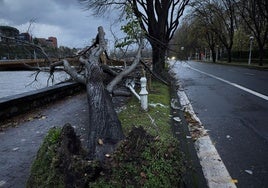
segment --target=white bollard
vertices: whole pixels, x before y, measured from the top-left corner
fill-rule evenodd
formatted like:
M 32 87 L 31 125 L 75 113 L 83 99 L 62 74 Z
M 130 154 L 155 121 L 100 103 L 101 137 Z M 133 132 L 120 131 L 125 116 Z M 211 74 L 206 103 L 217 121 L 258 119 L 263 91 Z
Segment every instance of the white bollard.
M 142 110 L 147 111 L 148 109 L 148 92 L 146 88 L 147 81 L 146 77 L 141 77 L 140 81 L 141 83 L 141 90 L 139 94 L 140 96 L 141 106 Z

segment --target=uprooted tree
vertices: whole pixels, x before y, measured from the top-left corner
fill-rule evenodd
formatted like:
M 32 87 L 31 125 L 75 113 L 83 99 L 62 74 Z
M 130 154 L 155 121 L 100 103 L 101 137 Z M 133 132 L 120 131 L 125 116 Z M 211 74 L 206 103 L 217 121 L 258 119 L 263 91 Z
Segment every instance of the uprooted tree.
M 36 78 L 41 71 L 50 71 L 51 77 L 53 77 L 54 71 L 59 67 L 63 67 L 63 71 L 70 75 L 72 79 L 86 86 L 88 105 L 89 110 L 88 117 L 89 124 L 87 128 L 87 136 L 88 134 L 87 142 L 88 158 L 100 160 L 107 151 L 110 152 L 114 150 L 118 142 L 124 138 L 124 136 L 121 125 L 113 105 L 111 95 L 126 93 L 116 89 L 116 85 L 126 76 L 130 74 L 137 66 L 141 60 L 142 40 L 140 36 L 138 47 L 137 54 L 133 62 L 130 66 L 119 73 L 114 71 L 107 66 L 100 63 L 101 59 L 100 57 L 106 50 L 105 33 L 101 25 L 98 29 L 98 33 L 96 38 L 96 42 L 89 47 L 84 48 L 78 55 L 80 64 L 78 69 L 74 67 L 65 59 L 53 63 L 42 47 L 37 45 L 16 39 L 0 35 L 2 37 L 11 40 L 15 40 L 19 43 L 30 46 L 35 49 L 38 49 L 45 58 L 49 66 L 49 69 L 42 67 L 27 67 L 37 71 Z M 104 79 L 105 77 L 103 69 L 114 78 L 106 85 L 104 85 Z M 100 142 L 105 144 L 107 147 L 99 147 Z
M 105 52 L 106 48 L 106 44 L 104 36 L 105 34 L 103 28 L 100 26 L 98 29 L 97 39 L 98 37 L 98 44 L 95 44 L 88 48 L 83 51 L 79 59 L 85 70 L 78 72 L 75 68 L 71 67 L 67 60 L 56 62 L 50 65 L 50 70 L 52 73 L 56 66 L 64 65 L 64 71 L 70 75 L 74 80 L 78 82 L 86 85 L 88 103 L 89 113 L 88 145 L 89 157 L 92 158 L 99 159 L 101 154 L 103 153 L 102 149 L 98 146 L 98 142 L 102 142 L 111 147 L 110 150 L 112 150 L 118 142 L 124 138 L 124 133 L 123 135 L 121 124 L 115 111 L 112 102 L 110 94 L 113 93 L 116 84 L 120 82 L 124 76 L 128 75 L 138 64 L 140 60 L 141 52 L 142 45 L 139 45 L 136 58 L 132 64 L 129 68 L 124 70 L 117 75 L 106 87 L 103 82 L 104 75 L 103 70 L 99 62 L 101 54 Z

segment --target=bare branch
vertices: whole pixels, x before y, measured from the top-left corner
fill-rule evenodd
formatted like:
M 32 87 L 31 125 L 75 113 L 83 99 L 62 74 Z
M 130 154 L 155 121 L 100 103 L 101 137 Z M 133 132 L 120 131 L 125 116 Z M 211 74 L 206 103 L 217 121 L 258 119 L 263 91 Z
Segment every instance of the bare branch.
M 124 77 L 130 73 L 136 68 L 140 61 L 141 57 L 142 44 L 141 46 L 140 44 L 137 52 L 137 54 L 134 61 L 131 66 L 123 71 L 108 84 L 106 88 L 108 91 L 108 92 L 112 93 L 113 89 L 123 78 Z

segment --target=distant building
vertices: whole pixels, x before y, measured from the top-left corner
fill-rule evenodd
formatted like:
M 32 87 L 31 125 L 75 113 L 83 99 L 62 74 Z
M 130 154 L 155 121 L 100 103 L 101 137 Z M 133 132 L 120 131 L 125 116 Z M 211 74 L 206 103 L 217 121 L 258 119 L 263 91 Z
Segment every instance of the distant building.
M 20 40 L 28 42 L 32 42 L 32 38 L 30 34 L 27 32 L 25 33 L 20 33 L 16 38 Z
M 38 44 L 43 47 L 46 46 L 47 46 L 47 42 L 45 41 L 48 39 L 42 38 L 36 38 Z
M 38 44 L 39 44 L 43 47 L 50 47 L 57 48 L 57 38 L 55 37 L 49 37 L 48 39 L 42 38 L 36 38 L 38 42 Z
M 7 37 L 13 38 L 16 39 L 23 41 L 30 42 L 34 42 L 35 44 L 35 40 L 36 40 L 38 44 L 39 44 L 43 47 L 48 47 L 57 48 L 57 38 L 52 36 L 47 39 L 45 38 L 37 38 L 33 40 L 31 35 L 27 32 L 23 33 L 20 33 L 19 30 L 13 27 L 9 26 L 0 26 L 0 35 Z M 5 43 L 16 43 L 16 41 L 3 38 L 0 37 L 0 43 L 4 44 Z
M 51 41 L 52 41 L 53 47 L 56 48 L 57 48 L 57 38 L 55 37 L 49 37 L 48 40 Z
M 0 35 L 7 37 L 15 38 L 15 37 L 19 35 L 19 30 L 13 27 L 7 26 L 0 26 Z M 1 38 L 1 42 L 5 43 L 8 42 L 13 42 L 8 39 L 2 38 Z

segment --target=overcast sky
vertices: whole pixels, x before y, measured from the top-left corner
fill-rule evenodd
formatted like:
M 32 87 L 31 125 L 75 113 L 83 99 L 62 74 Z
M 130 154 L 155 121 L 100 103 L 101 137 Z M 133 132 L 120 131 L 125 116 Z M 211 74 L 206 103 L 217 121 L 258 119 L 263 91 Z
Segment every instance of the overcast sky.
M 93 16 L 89 10 L 85 11 L 83 6 L 77 2 L 79 0 L 0 0 L 0 25 L 6 25 L 16 27 L 21 32 L 26 32 L 28 28 L 30 19 L 35 19 L 35 23 L 31 26 L 29 31 L 34 37 L 43 38 L 47 38 L 50 36 L 55 36 L 58 40 L 58 46 L 65 46 L 78 48 L 79 47 L 83 47 L 90 44 L 91 40 L 97 35 L 97 27 L 101 25 L 104 27 L 106 34 L 106 38 L 110 40 L 114 40 L 109 30 L 114 21 L 111 16 L 102 18 Z M 117 34 L 119 38 L 122 37 L 122 32 L 120 35 L 120 24 L 118 24 L 113 26 L 113 31 Z

